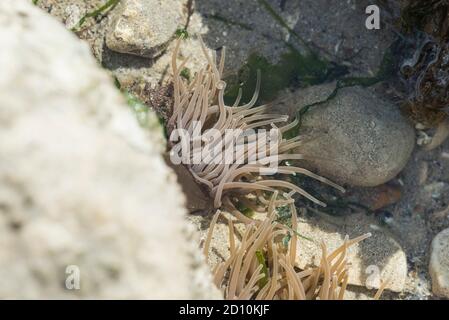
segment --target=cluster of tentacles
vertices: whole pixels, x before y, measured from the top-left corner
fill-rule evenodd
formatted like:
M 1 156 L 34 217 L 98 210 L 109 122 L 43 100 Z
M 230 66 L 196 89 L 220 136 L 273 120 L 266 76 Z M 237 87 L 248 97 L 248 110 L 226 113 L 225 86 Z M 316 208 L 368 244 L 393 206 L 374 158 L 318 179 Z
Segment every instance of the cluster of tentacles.
M 287 165 L 286 160 L 302 160 L 304 156 L 293 152 L 303 143 L 299 137 L 285 139 L 283 135 L 297 125 L 297 119 L 287 125 L 288 117 L 280 114 L 269 113 L 270 105 L 255 106 L 260 88 L 260 73 L 258 77 L 254 95 L 248 103 L 240 106 L 241 90 L 233 105 L 226 105 L 224 98 L 226 83 L 222 80 L 226 48 L 222 49 L 219 63 L 215 52 L 209 52 L 200 38 L 201 45 L 207 64 L 190 80 L 182 75 L 188 58 L 178 65 L 178 54 L 182 39 L 178 39 L 172 58 L 174 97 L 173 112 L 168 122 L 171 144 L 171 155 L 177 155 L 189 170 L 197 182 L 205 186 L 214 200 L 215 208 L 225 207 L 234 218 L 228 219 L 229 231 L 229 258 L 215 266 L 213 272 L 215 285 L 223 290 L 224 297 L 228 299 L 342 299 L 348 282 L 348 268 L 346 254 L 348 248 L 371 235 L 367 234 L 352 240 L 345 238 L 343 245 L 328 255 L 326 246 L 321 244 L 323 252 L 320 266 L 300 271 L 296 265 L 298 234 L 297 214 L 293 196 L 297 193 L 319 205 L 326 205 L 300 187 L 285 180 L 276 179 L 270 172 L 270 165 L 276 164 L 276 175 L 302 174 L 327 184 L 343 192 L 343 188 L 329 180 L 300 167 Z M 212 220 L 204 245 L 204 253 L 208 258 L 214 227 L 222 213 L 219 209 Z M 254 130 L 270 127 L 280 133 L 261 143 Z M 245 207 L 263 213 L 263 219 L 252 219 L 236 208 L 236 202 L 242 203 Z M 278 209 L 288 207 L 291 213 L 291 227 L 279 222 Z M 222 157 L 233 144 L 244 145 L 243 152 L 232 151 L 232 161 L 223 161 Z M 244 223 L 244 233 L 238 237 L 234 223 Z M 209 161 L 197 161 L 198 151 L 207 155 Z M 182 129 L 188 139 L 184 141 L 180 134 L 172 134 Z M 383 285 L 376 295 L 378 299 L 383 289 Z M 229 130 L 238 134 L 227 135 Z M 215 136 L 208 136 L 209 131 Z M 289 236 L 288 244 L 284 241 Z
M 284 133 L 298 125 L 297 119 L 287 125 L 288 116 L 269 113 L 270 105 L 255 106 L 260 88 L 260 73 L 258 75 L 256 88 L 252 99 L 246 104 L 240 106 L 241 90 L 233 105 L 226 105 L 224 97 L 227 82 L 222 80 L 226 48 L 222 48 L 219 63 L 215 52 L 208 52 L 200 38 L 203 53 L 207 63 L 190 81 L 181 75 L 189 58 L 186 58 L 179 66 L 177 62 L 181 39 L 177 42 L 172 59 L 174 94 L 173 112 L 167 126 L 171 134 L 176 129 L 183 129 L 191 139 L 187 141 L 173 141 L 171 152 L 180 154 L 196 181 L 208 188 L 216 208 L 221 207 L 224 195 L 232 191 L 239 194 L 251 193 L 254 197 L 253 202 L 265 204 L 270 200 L 265 197 L 277 189 L 285 191 L 293 191 L 324 207 L 325 204 L 300 187 L 287 181 L 274 179 L 269 167 L 274 163 L 277 168 L 276 173 L 282 175 L 301 174 L 311 177 L 345 192 L 344 189 L 334 183 L 303 168 L 285 165 L 286 160 L 302 160 L 304 156 L 293 151 L 303 143 L 299 136 L 289 139 L 283 138 Z M 262 143 L 255 130 L 268 128 L 275 129 L 278 133 L 275 137 L 271 136 Z M 200 151 L 209 156 L 208 161 L 194 162 Z M 240 150 L 232 149 L 233 144 L 243 146 Z M 231 161 L 223 161 L 223 155 L 227 155 Z M 184 145 L 190 143 L 188 147 L 191 152 L 187 153 Z M 285 123 L 278 128 L 275 124 Z M 207 135 L 212 131 L 214 136 Z M 228 156 L 231 149 L 231 157 Z
M 276 191 L 273 195 L 269 205 L 266 218 L 262 220 L 256 220 L 246 226 L 245 231 L 241 238 L 239 245 L 236 245 L 236 231 L 233 220 L 228 218 L 229 232 L 229 257 L 224 261 L 216 265 L 213 271 L 214 281 L 217 286 L 222 289 L 224 297 L 228 299 L 246 299 L 269 300 L 275 299 L 304 300 L 318 299 L 323 300 L 342 300 L 348 283 L 348 267 L 346 256 L 348 248 L 369 237 L 369 233 L 351 240 L 346 237 L 343 244 L 333 252 L 328 253 L 325 243 L 321 243 L 322 253 L 321 261 L 319 266 L 301 270 L 295 265 L 297 253 L 298 237 L 297 232 L 297 214 L 292 198 L 288 202 L 291 212 L 291 228 L 276 221 L 276 208 L 278 204 Z M 209 252 L 213 231 L 221 212 L 219 210 L 213 218 L 204 246 L 204 252 L 207 258 Z M 387 284 L 384 282 L 373 298 L 378 299 Z M 287 234 L 291 235 L 289 242 L 285 244 L 283 240 Z

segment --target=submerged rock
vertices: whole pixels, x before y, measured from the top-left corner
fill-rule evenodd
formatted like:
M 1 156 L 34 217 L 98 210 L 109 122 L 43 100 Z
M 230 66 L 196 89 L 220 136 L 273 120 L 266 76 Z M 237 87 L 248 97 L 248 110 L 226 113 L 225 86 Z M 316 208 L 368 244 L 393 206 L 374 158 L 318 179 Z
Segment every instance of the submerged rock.
M 109 49 L 122 53 L 126 53 L 151 58 L 160 54 L 166 47 L 169 41 L 174 37 L 176 30 L 185 24 L 187 18 L 183 11 L 187 1 L 167 0 L 162 1 L 158 0 L 122 0 L 112 14 L 109 29 L 106 34 L 106 44 Z
M 300 239 L 297 251 L 297 264 L 302 269 L 310 265 L 318 265 L 323 254 L 319 243 L 324 242 L 330 252 L 342 245 L 346 234 L 351 239 L 369 232 L 373 236 L 349 248 L 347 255 L 349 284 L 360 286 L 370 289 L 378 289 L 382 281 L 387 282 L 386 289 L 397 292 L 402 292 L 406 283 L 407 271 L 407 262 L 405 253 L 396 240 L 387 232 L 372 221 L 367 215 L 363 213 L 337 218 L 315 212 L 311 216 L 299 218 L 298 233 L 309 239 Z
M 300 131 L 305 143 L 296 151 L 312 159 L 306 163 L 322 175 L 335 180 L 340 183 L 358 186 L 375 186 L 385 183 L 397 175 L 406 164 L 413 150 L 415 136 L 413 127 L 401 114 L 397 107 L 375 95 L 366 89 L 359 87 L 347 87 L 339 90 L 336 96 L 323 103 L 313 106 L 305 113 Z M 323 93 L 321 101 L 325 101 L 329 97 L 328 90 L 320 90 L 308 89 L 305 93 L 297 92 L 298 98 L 290 97 L 290 106 L 286 103 L 288 108 L 292 110 L 291 103 L 297 109 L 316 102 L 317 98 L 312 94 L 313 99 L 302 98 L 314 92 Z
M 406 255 L 401 246 L 388 231 L 382 228 L 372 219 L 364 213 L 351 215 L 346 217 L 334 217 L 316 212 L 306 216 L 299 216 L 297 233 L 303 236 L 298 238 L 296 261 L 297 266 L 302 270 L 306 270 L 309 266 L 318 266 L 322 257 L 321 242 L 325 244 L 329 253 L 343 244 L 345 235 L 352 239 L 369 232 L 372 236 L 349 248 L 346 257 L 348 265 L 349 284 L 366 290 L 368 297 L 372 297 L 383 281 L 387 282 L 385 289 L 396 292 L 401 292 L 405 289 L 407 277 L 407 262 Z M 225 219 L 219 220 L 214 228 L 209 257 L 209 263 L 212 269 L 218 264 L 229 257 L 229 230 Z M 210 223 L 210 217 L 192 216 L 188 218 L 200 233 L 202 238 L 206 237 Z M 245 230 L 241 224 L 235 224 L 239 231 L 242 235 Z M 256 218 L 263 219 L 264 214 L 258 214 Z M 239 239 L 236 239 L 236 245 L 240 244 Z M 227 217 L 229 213 L 224 213 Z
M 432 241 L 430 262 L 429 271 L 432 278 L 432 289 L 433 293 L 439 296 L 449 298 L 449 229 L 445 229 L 438 234 Z
M 0 35 L 2 42 L 0 53 L 0 210 L 0 298 L 116 298 L 199 299 L 219 298 L 220 294 L 211 281 L 204 259 L 197 247 L 194 233 L 185 220 L 184 200 L 174 174 L 162 160 L 158 128 L 143 130 L 106 72 L 100 69 L 86 46 L 62 25 L 27 1 L 0 2 Z M 70 285 L 77 289 L 77 269 L 79 273 L 79 290 L 71 290 Z

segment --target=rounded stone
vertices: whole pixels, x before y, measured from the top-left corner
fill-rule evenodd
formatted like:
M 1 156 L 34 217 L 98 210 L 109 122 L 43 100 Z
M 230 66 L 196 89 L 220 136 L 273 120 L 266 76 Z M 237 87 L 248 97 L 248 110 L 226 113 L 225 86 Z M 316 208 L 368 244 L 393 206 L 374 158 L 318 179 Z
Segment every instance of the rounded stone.
M 375 186 L 385 183 L 397 175 L 407 163 L 415 144 L 415 136 L 413 127 L 402 115 L 399 109 L 388 101 L 380 98 L 370 91 L 360 87 L 349 87 L 338 90 L 336 96 L 323 103 L 310 107 L 303 117 L 300 133 L 303 137 L 304 144 L 298 148 L 297 152 L 305 155 L 308 159 L 306 163 L 320 174 L 341 183 L 356 186 Z
M 431 254 L 430 261 L 429 270 L 432 280 L 432 290 L 434 294 L 443 297 L 449 298 L 449 228 L 442 231 L 433 239 L 431 247 Z
M 109 29 L 106 35 L 106 44 L 109 49 L 117 52 L 131 54 L 140 56 L 150 58 L 160 55 L 170 41 L 174 36 L 177 29 L 186 23 L 186 19 L 183 11 L 185 1 L 169 0 L 126 0 L 120 2 L 111 17 Z

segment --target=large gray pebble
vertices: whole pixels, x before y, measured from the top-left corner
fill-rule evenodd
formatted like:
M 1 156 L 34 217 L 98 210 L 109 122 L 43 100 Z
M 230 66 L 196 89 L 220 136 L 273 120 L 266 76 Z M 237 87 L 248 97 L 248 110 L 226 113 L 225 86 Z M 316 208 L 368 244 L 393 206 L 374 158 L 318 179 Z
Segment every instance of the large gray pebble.
M 340 183 L 344 183 L 355 186 L 374 186 L 382 184 L 393 178 L 403 169 L 411 154 L 415 144 L 415 138 L 414 129 L 396 106 L 366 89 L 359 87 L 347 87 L 339 90 L 336 96 L 324 103 L 312 107 L 305 113 L 300 131 L 304 138 L 305 142 L 297 151 L 311 158 L 307 163 L 322 175 L 333 179 Z M 321 90 L 310 89 L 301 94 L 295 99 L 299 104 L 292 104 L 297 108 L 304 107 L 307 103 L 320 101 L 316 93 L 322 94 L 322 100 L 329 96 L 329 84 Z

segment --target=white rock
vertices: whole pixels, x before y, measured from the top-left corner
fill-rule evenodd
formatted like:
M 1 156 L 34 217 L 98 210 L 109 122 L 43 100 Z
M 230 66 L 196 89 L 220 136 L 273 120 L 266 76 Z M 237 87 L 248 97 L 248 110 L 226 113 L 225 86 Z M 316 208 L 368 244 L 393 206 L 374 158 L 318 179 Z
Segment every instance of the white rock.
M 110 49 L 118 52 L 132 54 L 150 58 L 159 55 L 166 47 L 169 41 L 174 37 L 175 31 L 186 23 L 187 18 L 183 11 L 185 5 L 187 1 L 171 0 L 122 0 L 112 14 L 111 21 L 106 37 L 106 44 Z
M 184 198 L 172 172 L 165 164 L 161 156 L 160 131 L 156 128 L 150 132 L 142 130 L 108 75 L 100 69 L 85 45 L 59 23 L 27 1 L 1 1 L 0 6 L 0 36 L 2 43 L 0 54 L 0 165 L 0 289 L 0 298 L 175 298 L 186 299 L 219 298 L 218 290 L 211 284 L 209 273 L 194 239 L 195 235 L 185 222 Z M 73 265 L 80 269 L 80 290 L 68 290 L 65 285 L 67 279 L 66 268 Z
M 433 239 L 431 247 L 431 251 L 430 264 L 429 269 L 432 280 L 432 289 L 433 293 L 439 296 L 449 298 L 449 228 L 442 231 Z

